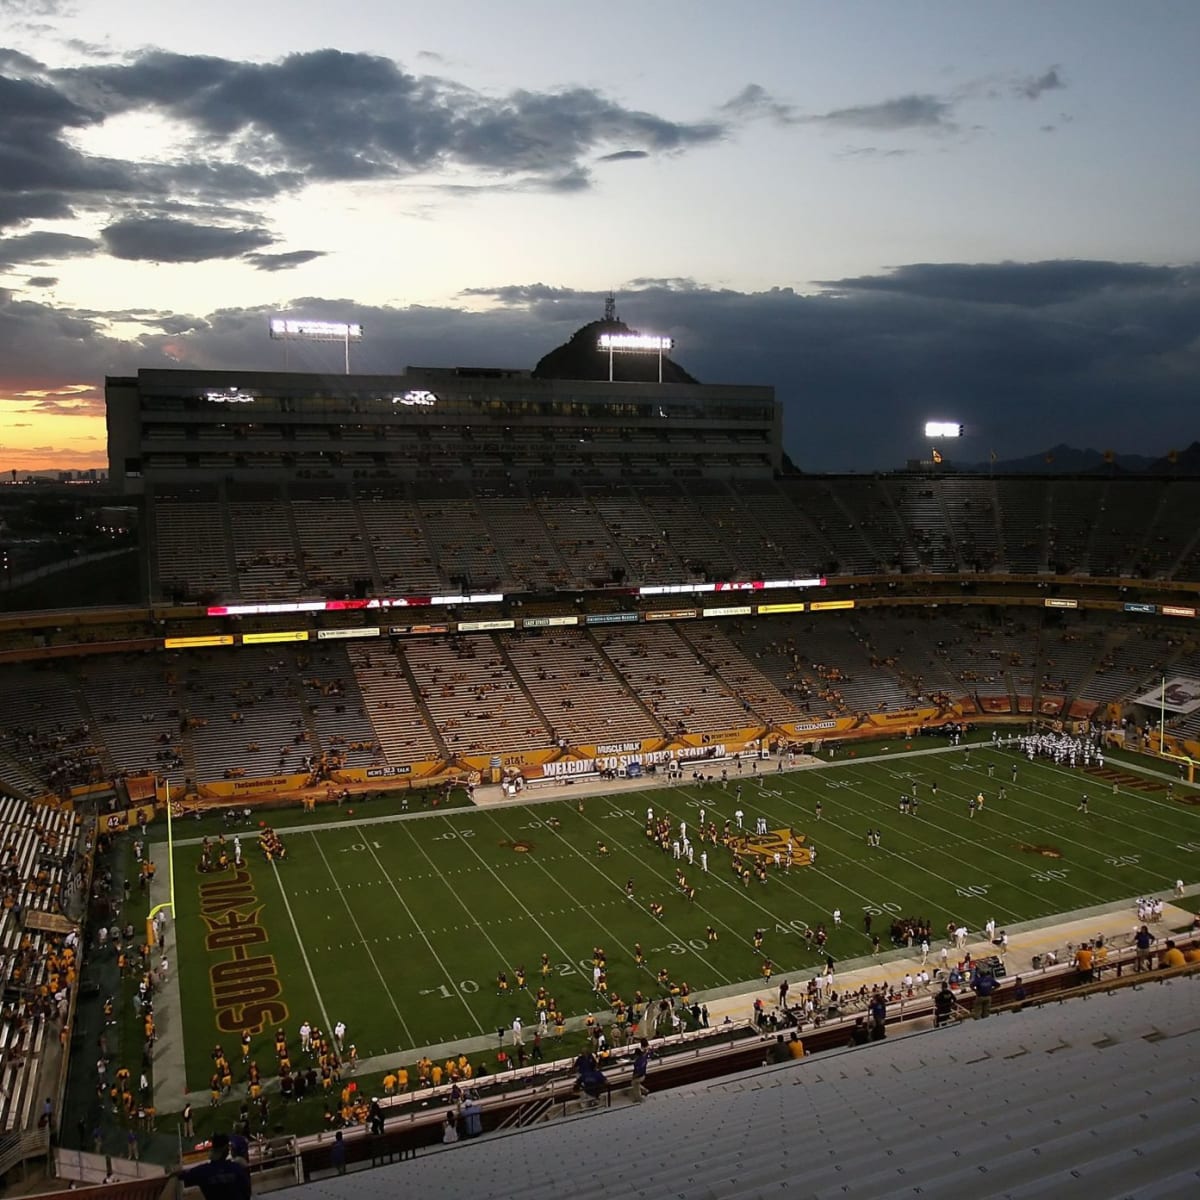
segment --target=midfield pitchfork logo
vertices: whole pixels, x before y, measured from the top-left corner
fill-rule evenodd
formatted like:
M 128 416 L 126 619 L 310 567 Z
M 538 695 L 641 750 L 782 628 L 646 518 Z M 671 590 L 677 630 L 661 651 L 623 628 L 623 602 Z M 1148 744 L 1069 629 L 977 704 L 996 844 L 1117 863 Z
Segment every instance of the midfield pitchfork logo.
M 811 851 L 804 846 L 806 835 L 796 833 L 789 827 L 770 830 L 767 834 L 745 834 L 734 839 L 730 847 L 743 855 L 755 855 L 773 863 L 777 854 L 781 860 L 786 859 L 790 842 L 792 850 L 792 866 L 805 866 L 811 863 Z

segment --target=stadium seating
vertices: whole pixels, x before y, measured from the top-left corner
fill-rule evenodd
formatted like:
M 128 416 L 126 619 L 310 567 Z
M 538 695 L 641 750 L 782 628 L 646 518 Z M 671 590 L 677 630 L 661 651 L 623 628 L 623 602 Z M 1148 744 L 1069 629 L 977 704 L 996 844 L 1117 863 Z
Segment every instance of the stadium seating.
M 702 661 L 680 633 L 666 623 L 609 630 L 599 635 L 599 642 L 606 655 L 623 674 L 633 691 L 670 733 L 701 732 L 734 729 L 755 723 L 755 715 L 748 704 L 737 697 L 733 689 L 721 680 L 712 668 Z
M 752 1197 L 790 1189 L 818 1197 L 959 1197 L 966 1194 L 1012 1197 L 1105 1195 L 1170 1196 L 1191 1194 L 1200 1184 L 1193 1119 L 1200 1074 L 1200 980 L 1192 976 L 934 1030 L 755 1070 L 722 1081 L 653 1093 L 643 1105 L 623 1105 L 521 1131 L 427 1152 L 410 1161 L 341 1179 L 323 1178 L 320 1187 L 330 1199 L 466 1190 L 483 1200 L 520 1194 L 535 1200 L 567 1194 L 589 1200 L 618 1196 Z
M 56 791 L 105 778 L 107 772 L 99 750 L 100 736 L 80 706 L 75 690 L 75 682 L 68 672 L 49 665 L 40 669 L 14 667 L 5 673 L 5 687 L 0 690 L 0 781 L 8 782 L 17 794 L 35 796 L 48 789 Z
M 153 514 L 154 526 L 147 545 L 152 546 L 160 588 L 164 595 L 194 598 L 207 595 L 218 597 L 228 596 L 233 592 L 228 539 L 224 523 L 225 511 L 213 486 L 198 485 L 193 491 L 185 494 L 157 495 L 147 510 Z
M 149 654 L 145 655 L 99 656 L 85 660 L 80 669 L 80 679 L 117 772 L 125 774 L 152 773 L 180 785 L 188 773 L 183 757 L 184 741 L 181 727 L 187 696 L 184 686 L 184 660 L 178 655 Z
M 878 713 L 963 699 L 994 713 L 1032 712 L 1035 696 L 1042 715 L 1085 714 L 1101 703 L 1121 703 L 1155 688 L 1165 671 L 1200 677 L 1200 659 L 1178 626 L 1131 622 L 1120 615 L 942 606 L 680 622 L 661 621 L 469 635 L 453 642 L 437 635 L 395 641 L 338 642 L 112 656 L 103 654 L 9 671 L 10 687 L 0 694 L 0 791 L 27 797 L 124 774 L 153 772 L 178 784 L 303 771 L 305 759 L 333 754 L 333 765 L 381 767 L 444 759 L 454 755 L 661 738 L 683 729 L 705 736 L 738 727 Z M 1186 737 L 1200 733 L 1200 712 L 1171 719 L 1169 731 Z M 517 611 L 534 617 L 537 604 Z
M 884 664 L 875 662 L 873 651 L 854 624 L 816 615 L 805 617 L 782 617 L 769 622 L 749 620 L 739 622 L 732 635 L 747 655 L 752 655 L 760 671 L 807 717 L 825 717 L 905 707 L 909 700 L 903 682 Z
M 493 639 L 485 634 L 447 639 L 415 639 L 404 647 L 404 656 L 443 741 L 451 754 L 490 753 L 545 747 L 550 741 L 549 727 L 536 710 Z
M 418 693 L 391 645 L 367 646 L 359 644 L 348 647 L 349 659 L 376 737 L 387 763 L 395 766 L 445 757 L 445 748 L 422 713 Z
M 0 1013 L 0 1132 L 7 1134 L 31 1127 L 38 1096 L 40 1066 L 54 1006 L 53 997 L 40 995 L 49 982 L 48 961 L 51 950 L 61 946 L 64 935 L 45 933 L 30 922 L 29 913 L 62 915 L 79 909 L 81 899 L 74 880 L 80 864 L 77 854 L 83 826 L 75 811 L 10 796 L 0 798 L 0 968 L 0 987 L 6 1000 Z
M 482 470 L 475 485 L 432 481 L 415 491 L 303 479 L 282 487 L 208 483 L 151 490 L 148 501 L 153 591 L 159 596 L 259 599 L 352 594 L 360 586 L 417 594 L 448 589 L 468 579 L 475 590 L 540 591 L 701 578 L 730 579 L 818 573 L 852 575 L 924 572 L 1114 575 L 1195 579 L 1200 573 L 1200 542 L 1191 515 L 1200 503 L 1200 484 L 1190 480 L 897 475 L 877 477 L 745 478 L 732 489 L 712 480 L 623 482 L 580 474 L 576 480 L 490 480 Z
M 543 632 L 501 635 L 504 648 L 550 725 L 555 740 L 572 745 L 606 743 L 662 737 L 663 730 L 633 698 L 628 687 L 587 631 L 566 628 Z

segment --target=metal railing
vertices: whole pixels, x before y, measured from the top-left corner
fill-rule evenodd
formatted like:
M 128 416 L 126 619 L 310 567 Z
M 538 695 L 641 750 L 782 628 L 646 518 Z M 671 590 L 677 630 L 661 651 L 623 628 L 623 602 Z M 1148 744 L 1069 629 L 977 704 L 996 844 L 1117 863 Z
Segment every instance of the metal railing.
M 48 1125 L 33 1129 L 15 1131 L 0 1138 L 0 1177 L 14 1166 L 29 1158 L 48 1153 L 50 1131 Z

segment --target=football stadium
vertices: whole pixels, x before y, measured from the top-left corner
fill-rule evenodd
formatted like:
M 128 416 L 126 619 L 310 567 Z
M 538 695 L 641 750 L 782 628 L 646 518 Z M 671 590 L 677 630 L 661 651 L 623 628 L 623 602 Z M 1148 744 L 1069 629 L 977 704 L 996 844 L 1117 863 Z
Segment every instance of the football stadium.
M 4 867 L 0 1170 L 128 1197 L 177 1195 L 176 1172 L 228 1147 L 248 1164 L 255 1192 L 301 1187 L 332 1197 L 396 1194 L 756 1196 L 794 1186 L 807 1195 L 1182 1196 L 1197 1188 L 1200 978 L 1200 478 L 1173 457 L 1145 473 L 1019 476 L 957 470 L 940 455 L 885 475 L 803 475 L 784 454 L 782 407 L 768 384 L 700 383 L 677 360 L 670 339 L 628 328 L 611 309 L 528 369 L 410 367 L 392 376 L 351 373 L 352 325 L 289 321 L 277 333 L 345 342 L 345 374 L 150 369 L 106 380 L 110 480 L 137 539 L 118 559 L 44 572 L 0 617 L 0 814 Z

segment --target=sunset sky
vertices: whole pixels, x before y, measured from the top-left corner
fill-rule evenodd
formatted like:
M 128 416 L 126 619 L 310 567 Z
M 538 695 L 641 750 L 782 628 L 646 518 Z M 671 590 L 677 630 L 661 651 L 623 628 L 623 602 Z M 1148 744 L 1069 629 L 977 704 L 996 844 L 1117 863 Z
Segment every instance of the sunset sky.
M 1033 453 L 1057 442 L 1153 454 L 1200 439 L 1200 157 L 1195 129 L 1200 106 L 1200 5 L 1193 0 L 988 2 L 971 0 L 769 0 L 741 5 L 513 0 L 506 4 L 361 0 L 355 5 L 0 0 L 0 470 L 104 465 L 103 376 L 153 366 L 282 367 L 282 350 L 265 336 L 272 312 L 359 320 L 368 332 L 354 362 L 363 372 L 455 363 L 527 367 L 601 310 L 609 288 L 630 325 L 675 336 L 678 361 L 704 382 L 774 383 L 786 406 L 786 447 L 809 470 L 893 467 L 924 449 L 919 426 L 927 415 L 967 422 L 966 459 Z M 292 368 L 337 369 L 338 349 L 292 349 Z

